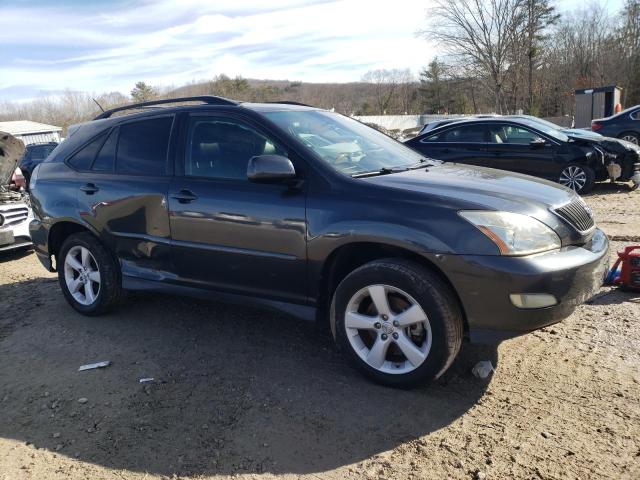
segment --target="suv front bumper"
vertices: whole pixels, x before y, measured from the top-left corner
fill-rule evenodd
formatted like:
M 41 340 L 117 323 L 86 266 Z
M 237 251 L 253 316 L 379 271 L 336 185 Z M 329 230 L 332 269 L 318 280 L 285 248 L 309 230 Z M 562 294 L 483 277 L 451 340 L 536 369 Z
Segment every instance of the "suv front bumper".
M 607 236 L 598 228 L 587 245 L 564 247 L 559 250 L 521 257 L 497 256 L 450 255 L 442 256 L 440 265 L 456 290 L 463 306 L 468 324 L 470 341 L 480 343 L 494 342 L 520 335 L 558 322 L 569 316 L 578 305 L 590 299 L 601 287 L 609 265 L 609 245 Z M 511 294 L 540 294 L 553 295 L 557 301 L 555 305 L 542 308 L 527 309 L 515 307 L 510 298 Z

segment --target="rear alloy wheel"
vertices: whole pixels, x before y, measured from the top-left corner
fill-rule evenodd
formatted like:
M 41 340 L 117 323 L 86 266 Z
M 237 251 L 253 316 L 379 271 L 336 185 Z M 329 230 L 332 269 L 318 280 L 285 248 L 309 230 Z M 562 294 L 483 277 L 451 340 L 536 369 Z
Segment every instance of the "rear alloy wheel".
M 100 292 L 100 284 L 101 282 L 100 273 L 97 262 L 87 247 L 76 245 L 67 252 L 64 262 L 64 275 L 67 288 L 74 299 L 80 304 L 84 306 L 90 306 L 95 302 Z
M 404 388 L 419 385 L 439 377 L 450 365 L 460 349 L 463 332 L 462 314 L 456 297 L 437 275 L 420 265 L 403 259 L 383 259 L 368 263 L 351 272 L 338 286 L 334 295 L 331 308 L 332 326 L 338 346 L 345 352 L 354 365 L 368 377 L 382 384 Z
M 58 263 L 58 279 L 65 298 L 74 309 L 85 315 L 97 315 L 107 312 L 119 302 L 122 296 L 120 273 L 117 262 L 94 236 L 89 233 L 81 233 L 72 235 L 66 239 L 57 255 Z
M 622 134 L 621 133 L 620 139 L 633 143 L 637 145 L 640 144 L 640 136 L 637 134 L 633 132 L 626 132 Z
M 577 164 L 570 164 L 565 167 L 560 174 L 559 183 L 571 189 L 580 194 L 586 193 L 592 189 L 595 182 L 595 175 L 592 169 L 589 167 Z

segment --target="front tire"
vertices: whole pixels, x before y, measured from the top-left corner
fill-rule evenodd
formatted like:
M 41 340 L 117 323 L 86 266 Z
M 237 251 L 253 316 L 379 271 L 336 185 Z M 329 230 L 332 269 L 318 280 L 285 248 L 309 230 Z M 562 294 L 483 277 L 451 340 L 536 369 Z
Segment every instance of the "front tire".
M 93 316 L 100 315 L 109 311 L 118 303 L 122 295 L 119 266 L 114 259 L 95 237 L 89 233 L 80 233 L 72 235 L 65 240 L 57 257 L 57 266 L 59 283 L 66 300 L 76 310 L 84 315 Z
M 353 271 L 340 283 L 335 292 L 331 308 L 332 320 L 335 324 L 336 343 L 354 365 L 369 378 L 384 385 L 402 388 L 409 388 L 434 380 L 443 374 L 452 363 L 461 346 L 463 334 L 463 323 L 461 309 L 453 292 L 437 275 L 416 263 L 400 259 L 384 259 L 368 263 Z
M 562 185 L 567 187 L 573 190 L 580 195 L 587 193 L 593 189 L 595 182 L 595 174 L 592 168 L 587 166 L 575 163 L 573 163 L 565 166 L 561 172 L 558 181 Z

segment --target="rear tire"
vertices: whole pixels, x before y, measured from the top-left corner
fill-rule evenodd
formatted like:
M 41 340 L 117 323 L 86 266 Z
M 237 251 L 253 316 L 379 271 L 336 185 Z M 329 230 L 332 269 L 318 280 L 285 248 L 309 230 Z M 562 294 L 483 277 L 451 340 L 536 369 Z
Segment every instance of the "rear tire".
M 370 262 L 351 272 L 338 286 L 333 297 L 331 312 L 337 345 L 347 356 L 353 365 L 369 378 L 384 385 L 401 388 L 413 387 L 436 379 L 448 369 L 460 349 L 463 335 L 463 317 L 457 298 L 451 290 L 437 275 L 416 263 L 401 259 L 383 259 Z
M 92 316 L 104 314 L 117 305 L 122 297 L 122 292 L 119 267 L 116 261 L 94 236 L 89 233 L 78 233 L 70 236 L 63 242 L 57 257 L 57 266 L 59 283 L 66 300 L 77 311 L 85 315 Z
M 592 168 L 578 163 L 572 163 L 565 166 L 561 172 L 558 181 L 562 185 L 573 190 L 580 195 L 585 194 L 592 190 L 595 184 L 595 174 Z
M 624 132 L 620 134 L 618 138 L 624 140 L 628 141 L 637 145 L 639 145 L 640 143 L 640 135 L 637 134 L 639 133 L 631 132 Z

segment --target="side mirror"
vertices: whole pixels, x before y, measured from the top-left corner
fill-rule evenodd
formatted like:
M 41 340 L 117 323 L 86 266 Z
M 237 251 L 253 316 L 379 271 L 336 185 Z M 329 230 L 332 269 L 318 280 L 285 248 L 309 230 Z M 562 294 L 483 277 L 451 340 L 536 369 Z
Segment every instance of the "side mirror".
M 251 158 L 248 163 L 247 172 L 247 176 L 250 181 L 260 183 L 278 183 L 290 180 L 295 179 L 296 173 L 292 162 L 286 157 L 279 155 L 259 155 Z
M 532 140 L 529 145 L 531 149 L 532 147 L 533 149 L 538 148 L 544 147 L 546 145 L 546 141 L 545 140 L 541 138 L 539 138 Z

